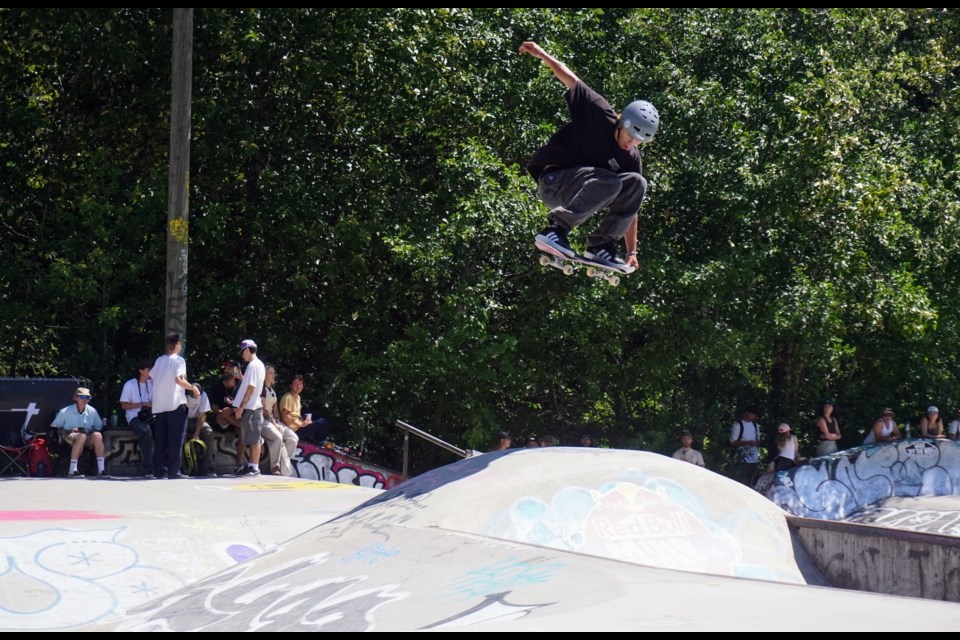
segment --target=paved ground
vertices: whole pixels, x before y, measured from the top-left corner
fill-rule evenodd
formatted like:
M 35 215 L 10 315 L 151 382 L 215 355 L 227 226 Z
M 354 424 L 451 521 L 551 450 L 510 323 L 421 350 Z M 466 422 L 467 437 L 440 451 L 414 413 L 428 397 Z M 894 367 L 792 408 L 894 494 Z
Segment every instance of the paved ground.
M 798 562 L 783 512 L 759 494 L 714 473 L 652 453 L 558 447 L 489 453 L 430 472 L 389 491 L 272 478 L 163 481 L 9 480 L 0 483 L 0 546 L 7 566 L 0 566 L 0 630 L 408 631 L 412 630 L 519 631 L 769 631 L 954 630 L 960 627 L 960 608 L 955 604 L 811 586 Z

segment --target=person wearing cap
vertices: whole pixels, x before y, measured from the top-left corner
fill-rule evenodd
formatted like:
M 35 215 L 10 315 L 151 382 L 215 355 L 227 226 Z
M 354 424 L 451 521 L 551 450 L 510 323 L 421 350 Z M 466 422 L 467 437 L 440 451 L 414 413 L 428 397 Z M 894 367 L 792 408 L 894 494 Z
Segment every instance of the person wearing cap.
M 212 426 L 221 434 L 230 431 L 234 434 L 236 443 L 236 471 L 242 470 L 245 458 L 244 448 L 241 444 L 240 429 L 240 420 L 236 418 L 236 414 L 232 405 L 235 397 L 237 395 L 239 382 L 243 377 L 239 365 L 233 360 L 225 360 L 221 366 L 221 379 L 210 387 L 209 398 L 214 417 Z
M 733 472 L 733 477 L 740 482 L 752 487 L 758 470 L 759 456 L 760 429 L 757 423 L 758 413 L 754 407 L 748 406 L 741 412 L 741 418 L 732 423 L 730 437 L 730 445 L 735 448 L 734 456 L 735 460 Z
M 821 404 L 818 416 L 816 422 L 817 432 L 819 439 L 816 452 L 817 457 L 829 455 L 835 453 L 838 448 L 838 442 L 841 438 L 838 422 L 834 415 L 835 406 L 832 400 L 824 400 Z
M 187 428 L 188 412 L 185 390 L 199 397 L 200 391 L 196 385 L 186 381 L 186 362 L 180 355 L 182 348 L 182 340 L 178 332 L 169 332 L 165 338 L 165 354 L 157 358 L 150 372 L 150 377 L 153 382 L 152 406 L 155 417 L 154 429 L 155 439 L 154 472 L 158 478 L 178 479 L 189 477 L 181 473 L 182 455 Z
M 246 466 L 237 469 L 237 475 L 260 475 L 259 464 L 262 447 L 263 407 L 261 398 L 265 379 L 265 368 L 263 363 L 257 356 L 257 345 L 252 339 L 245 339 L 240 344 L 239 351 L 247 365 L 239 387 L 238 394 L 234 399 L 232 404 L 236 418 L 240 420 L 240 446 L 249 447 L 249 455 Z
M 901 440 L 902 436 L 898 426 L 895 421 L 895 415 L 893 409 L 888 407 L 883 410 L 880 417 L 876 420 L 864 440 L 865 445 Z
M 527 440 L 525 448 L 538 448 L 541 446 L 539 440 L 535 435 L 531 435 Z
M 78 387 L 73 397 L 74 403 L 60 410 L 52 421 L 52 426 L 63 431 L 63 440 L 71 445 L 70 462 L 67 478 L 81 478 L 85 476 L 78 470 L 78 460 L 84 448 L 92 448 L 95 452 L 97 464 L 97 477 L 105 477 L 104 444 L 102 434 L 103 423 L 96 409 L 89 404 L 92 397 L 89 389 L 84 387 Z
M 675 451 L 672 455 L 673 458 L 693 464 L 700 467 L 706 467 L 701 452 L 692 448 L 693 442 L 693 438 L 690 431 L 682 431 L 680 438 L 681 448 Z
M 939 414 L 939 410 L 937 406 L 930 406 L 927 408 L 927 412 L 921 420 L 919 425 L 920 431 L 920 437 L 925 438 L 938 438 L 942 439 L 946 437 L 946 430 L 944 427 L 943 421 Z
M 797 437 L 791 433 L 791 427 L 786 423 L 781 423 L 777 429 L 777 438 L 776 443 L 777 455 L 774 461 L 774 471 L 777 472 L 789 469 L 806 460 L 799 455 L 799 445 Z
M 146 360 L 141 360 L 136 364 L 133 377 L 127 380 L 122 390 L 119 401 L 129 427 L 136 434 L 142 462 L 144 477 L 149 479 L 154 477 L 154 436 L 152 426 L 153 421 L 152 412 L 152 396 L 153 384 L 149 377 L 152 364 Z

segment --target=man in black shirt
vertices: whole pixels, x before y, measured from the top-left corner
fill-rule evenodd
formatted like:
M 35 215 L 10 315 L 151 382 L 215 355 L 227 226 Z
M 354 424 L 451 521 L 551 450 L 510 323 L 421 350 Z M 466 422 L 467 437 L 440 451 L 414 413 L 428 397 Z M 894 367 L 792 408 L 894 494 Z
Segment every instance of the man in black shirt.
M 534 156 L 528 166 L 529 172 L 538 183 L 540 197 L 549 209 L 548 217 L 549 227 L 536 236 L 536 244 L 542 251 L 572 258 L 575 254 L 568 240 L 568 233 L 603 208 L 609 212 L 587 239 L 584 258 L 629 274 L 637 268 L 637 212 L 648 188 L 637 146 L 653 139 L 659 123 L 658 111 L 648 101 L 632 101 L 619 116 L 604 98 L 580 80 L 566 65 L 547 53 L 536 43 L 528 41 L 521 45 L 519 53 L 531 55 L 546 63 L 557 78 L 567 87 L 566 98 L 571 117 Z M 618 256 L 617 246 L 621 238 L 626 241 L 627 261 Z

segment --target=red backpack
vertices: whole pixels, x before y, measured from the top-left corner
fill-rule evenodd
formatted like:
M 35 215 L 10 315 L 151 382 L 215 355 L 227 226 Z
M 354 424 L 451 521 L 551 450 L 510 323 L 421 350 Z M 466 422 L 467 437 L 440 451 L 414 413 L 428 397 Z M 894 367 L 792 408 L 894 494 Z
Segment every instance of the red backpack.
M 54 466 L 47 439 L 40 437 L 35 437 L 30 442 L 30 448 L 27 459 L 29 475 L 32 477 L 52 477 L 54 474 Z

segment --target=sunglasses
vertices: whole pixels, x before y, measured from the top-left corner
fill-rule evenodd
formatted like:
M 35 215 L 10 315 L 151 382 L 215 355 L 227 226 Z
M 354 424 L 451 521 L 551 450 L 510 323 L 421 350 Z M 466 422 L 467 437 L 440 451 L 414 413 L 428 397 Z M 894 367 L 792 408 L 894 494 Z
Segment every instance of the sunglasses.
M 89 395 L 78 395 L 77 398 L 79 399 L 83 399 L 87 400 L 91 399 L 91 396 Z

